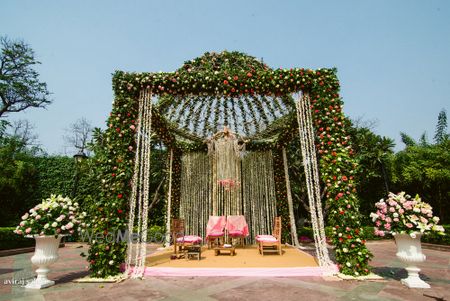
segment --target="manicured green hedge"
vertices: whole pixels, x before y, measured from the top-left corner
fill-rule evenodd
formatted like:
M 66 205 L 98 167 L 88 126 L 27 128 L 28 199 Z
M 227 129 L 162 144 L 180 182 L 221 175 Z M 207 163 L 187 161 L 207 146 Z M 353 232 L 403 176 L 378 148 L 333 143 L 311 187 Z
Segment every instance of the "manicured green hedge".
M 18 235 L 14 233 L 15 227 L 0 227 L 0 250 L 5 250 L 19 248 L 32 247 L 35 243 L 34 239 L 26 238 L 22 236 Z
M 439 235 L 433 232 L 423 236 L 422 237 L 421 241 L 426 243 L 430 243 L 444 245 L 450 245 L 450 225 L 444 225 L 445 231 L 445 235 Z M 372 240 L 391 239 L 392 237 L 391 235 L 387 235 L 384 237 L 375 236 L 374 234 L 373 227 L 369 226 L 363 227 L 366 240 Z M 308 227 L 303 227 L 297 231 L 298 237 L 301 243 L 302 237 L 303 237 L 304 242 L 307 242 L 306 238 L 310 238 L 312 242 L 313 237 L 313 233 L 312 228 Z M 332 227 L 325 227 L 326 236 L 329 237 L 332 235 Z
M 421 241 L 427 243 L 439 244 L 444 245 L 450 245 L 450 225 L 445 225 L 443 226 L 445 229 L 445 235 L 439 235 L 435 233 L 431 233 L 424 236 L 423 235 Z

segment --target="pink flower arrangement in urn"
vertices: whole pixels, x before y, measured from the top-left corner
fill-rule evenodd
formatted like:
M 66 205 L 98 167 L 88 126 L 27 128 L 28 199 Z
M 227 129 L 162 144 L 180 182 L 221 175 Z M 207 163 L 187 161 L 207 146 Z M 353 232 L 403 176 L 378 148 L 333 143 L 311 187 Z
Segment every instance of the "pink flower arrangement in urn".
M 375 213 L 371 213 L 370 216 L 375 224 L 375 235 L 380 236 L 385 236 L 386 233 L 397 234 L 411 234 L 416 232 L 421 233 L 425 233 L 430 231 L 434 231 L 443 234 L 444 230 L 443 226 L 437 225 L 440 217 L 433 216 L 432 207 L 427 203 L 422 201 L 418 194 L 413 198 L 403 192 L 397 194 L 389 193 L 387 199 L 382 199 L 375 204 L 377 210 Z

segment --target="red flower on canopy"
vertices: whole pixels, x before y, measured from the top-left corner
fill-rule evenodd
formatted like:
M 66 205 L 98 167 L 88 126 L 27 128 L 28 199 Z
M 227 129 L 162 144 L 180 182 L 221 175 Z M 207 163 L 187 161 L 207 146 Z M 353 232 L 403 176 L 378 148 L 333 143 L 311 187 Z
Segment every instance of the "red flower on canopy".
M 344 193 L 341 192 L 337 194 L 335 198 L 335 200 L 337 200 L 344 196 Z

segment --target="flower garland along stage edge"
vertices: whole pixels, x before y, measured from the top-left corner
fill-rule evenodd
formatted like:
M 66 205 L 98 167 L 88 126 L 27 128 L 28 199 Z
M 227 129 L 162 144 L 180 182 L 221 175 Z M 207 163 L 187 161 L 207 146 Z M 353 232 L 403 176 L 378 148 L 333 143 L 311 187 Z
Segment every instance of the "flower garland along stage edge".
M 113 87 L 115 95 L 112 111 L 107 122 L 105 154 L 101 156 L 98 162 L 102 171 L 102 197 L 98 200 L 90 228 L 96 232 L 108 233 L 127 228 L 128 201 L 130 196 L 136 146 L 135 142 L 140 90 L 147 89 L 154 96 L 175 97 L 208 95 L 212 97 L 251 95 L 281 96 L 303 91 L 309 92 L 313 125 L 316 137 L 316 148 L 318 156 L 320 177 L 326 188 L 326 202 L 330 209 L 329 217 L 331 225 L 335 225 L 332 240 L 336 248 L 336 258 L 342 273 L 350 275 L 365 275 L 369 273 L 368 262 L 372 256 L 365 245 L 363 230 L 359 222 L 359 214 L 355 186 L 354 172 L 356 165 L 347 131 L 349 124 L 342 111 L 342 101 L 339 96 L 339 84 L 335 69 L 323 69 L 313 70 L 300 68 L 272 70 L 252 60 L 237 68 L 223 63 L 221 68 L 200 68 L 202 59 L 216 56 L 208 53 L 202 57 L 186 62 L 184 66 L 175 72 L 143 73 L 129 73 L 118 71 L 113 75 Z M 93 241 L 88 256 L 91 271 L 97 276 L 103 277 L 120 273 L 119 265 L 125 261 L 126 243 L 114 242 L 107 244 Z M 176 140 L 169 124 L 154 107 L 152 111 L 152 129 L 158 138 L 167 146 L 174 148 L 174 157 L 171 211 L 173 217 L 178 216 L 179 192 L 180 151 L 184 146 Z M 277 141 L 278 145 L 287 145 L 294 135 L 298 135 L 298 124 L 289 121 L 280 125 L 283 129 Z M 283 208 L 282 215 L 287 216 L 287 203 L 285 189 L 279 188 L 277 192 L 277 208 Z M 223 57 L 249 57 L 238 53 L 222 52 Z M 261 150 L 273 147 L 273 143 L 261 143 Z M 259 144 L 255 143 L 252 148 L 257 149 Z

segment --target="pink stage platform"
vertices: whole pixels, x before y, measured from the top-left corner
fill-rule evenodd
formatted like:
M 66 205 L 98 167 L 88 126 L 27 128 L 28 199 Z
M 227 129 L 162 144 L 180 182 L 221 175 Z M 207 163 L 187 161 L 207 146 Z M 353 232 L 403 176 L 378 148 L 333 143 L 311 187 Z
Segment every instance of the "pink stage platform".
M 330 268 L 314 267 L 303 267 L 281 268 L 183 268 L 161 267 L 147 267 L 145 271 L 145 276 L 150 276 L 159 277 L 163 276 L 170 277 L 180 276 L 199 277 L 220 277 L 229 276 L 252 277 L 295 277 L 316 276 L 318 277 L 330 275 L 338 272 L 338 268 L 334 266 Z

